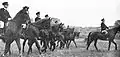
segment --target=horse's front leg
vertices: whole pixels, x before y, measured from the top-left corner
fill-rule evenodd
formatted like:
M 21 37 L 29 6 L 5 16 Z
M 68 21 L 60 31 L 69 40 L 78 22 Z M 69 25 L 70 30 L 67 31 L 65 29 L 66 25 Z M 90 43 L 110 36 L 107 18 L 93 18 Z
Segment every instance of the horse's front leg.
M 9 48 L 9 55 L 11 55 L 11 50 Z
M 22 52 L 24 53 L 24 50 L 25 44 L 27 40 L 28 39 L 24 39 L 23 46 Z
M 16 41 L 17 46 L 19 50 L 19 56 L 21 57 L 22 55 L 21 49 L 20 38 L 18 38 L 14 41 Z
M 96 49 L 97 50 L 98 50 L 97 46 L 96 43 L 97 45 L 97 40 L 95 40 L 94 45 Z
M 9 39 L 7 39 L 5 46 L 5 50 L 3 54 L 2 53 L 1 57 L 7 56 L 6 55 L 8 52 L 9 50 L 9 55 L 11 53 L 10 48 L 10 46 L 13 41 L 12 39 L 12 41 Z
M 109 41 L 108 52 L 110 50 L 111 42 L 112 41 Z
M 68 42 L 67 47 L 68 49 L 72 40 L 70 39 Z

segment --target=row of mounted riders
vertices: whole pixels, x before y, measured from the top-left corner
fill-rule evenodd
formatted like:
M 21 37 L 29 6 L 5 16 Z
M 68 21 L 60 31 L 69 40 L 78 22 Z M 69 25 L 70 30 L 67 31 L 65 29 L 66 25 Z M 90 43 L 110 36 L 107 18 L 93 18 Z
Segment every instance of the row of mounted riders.
M 27 38 L 27 34 L 26 36 L 27 32 L 26 28 L 22 29 L 24 30 L 22 35 L 24 35 L 20 38 L 25 39 L 23 43 L 23 51 L 24 53 L 24 48 L 26 40 L 28 39 L 28 44 L 30 49 L 28 52 L 29 55 L 29 52 L 32 52 L 32 46 L 35 41 L 35 43 L 39 41 L 36 40 L 40 40 L 40 43 L 42 47 L 41 52 L 46 52 L 46 51 L 49 47 L 50 51 L 54 51 L 56 47 L 60 46 L 59 47 L 60 49 L 65 47 L 65 44 L 68 49 L 71 42 L 72 40 L 77 48 L 77 46 L 75 40 L 76 35 L 78 37 L 79 37 L 79 33 L 81 32 L 74 32 L 74 28 L 71 28 L 63 29 L 63 25 L 61 22 L 60 24 L 50 27 L 52 28 L 47 29 L 43 29 L 39 30 L 39 36 L 36 35 L 35 37 L 37 38 L 29 39 L 28 38 L 30 37 L 28 36 Z M 36 45 L 38 49 L 41 47 L 37 46 L 38 45 L 40 44 L 37 44 L 37 45 Z M 35 34 L 34 31 L 33 34 Z
M 50 20 L 46 20 L 42 22 L 38 25 L 40 26 L 36 26 L 39 24 L 36 25 L 36 23 L 29 23 L 29 22 L 27 23 L 25 28 L 23 28 L 21 34 L 19 35 L 21 39 L 25 40 L 23 42 L 23 47 L 22 51 L 24 54 L 24 47 L 26 43 L 27 39 L 28 40 L 28 44 L 29 48 L 28 51 L 27 55 L 28 54 L 32 53 L 32 46 L 35 42 L 37 48 L 38 48 L 40 55 L 42 51 L 44 54 L 48 48 L 49 49 L 51 50 L 49 51 L 54 51 L 56 47 L 60 46 L 59 47 L 60 49 L 65 47 L 68 48 L 69 48 L 69 46 L 72 40 L 76 47 L 77 47 L 75 40 L 75 37 L 79 37 L 80 32 L 74 32 L 74 28 L 69 28 L 63 29 L 63 25 L 65 24 L 61 23 L 53 26 L 50 26 L 49 21 Z M 39 44 L 39 39 L 40 41 L 40 45 L 41 43 L 42 49 Z M 5 41 L 4 39 L 3 41 Z

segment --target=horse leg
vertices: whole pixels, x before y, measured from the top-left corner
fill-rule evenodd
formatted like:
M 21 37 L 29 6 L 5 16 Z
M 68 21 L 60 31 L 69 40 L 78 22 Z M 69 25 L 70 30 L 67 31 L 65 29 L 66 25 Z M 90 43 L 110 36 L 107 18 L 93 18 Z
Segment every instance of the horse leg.
M 86 50 L 87 48 L 87 51 L 90 45 L 93 41 L 94 40 L 92 40 L 88 42 Z
M 27 40 L 26 38 L 23 43 L 23 47 L 22 51 L 24 54 L 24 50 L 25 44 Z
M 52 48 L 51 51 L 54 51 L 55 50 L 55 47 L 56 46 L 54 41 L 51 41 L 50 45 L 51 44 L 51 48 Z M 53 48 L 52 47 L 53 47 Z
M 98 50 L 97 45 L 96 47 L 97 41 L 98 40 L 95 40 L 94 45 L 96 49 L 97 50 Z
M 32 54 L 32 46 L 34 42 L 33 40 L 28 40 L 28 45 L 29 47 L 27 55 L 28 54 L 29 56 L 30 51 Z
M 44 43 L 43 46 L 44 49 L 40 51 L 42 52 L 46 52 L 47 47 L 46 40 L 44 40 L 43 43 Z
M 48 48 L 50 47 L 49 44 L 49 40 L 46 40 L 46 44 Z
M 52 41 L 50 41 L 50 45 L 49 48 L 51 52 L 52 49 Z
M 110 50 L 111 42 L 112 41 L 109 41 L 108 52 Z
M 74 39 L 73 42 L 75 45 L 77 49 L 77 45 Z
M 66 48 L 68 48 L 68 41 L 70 40 L 66 40 Z
M 117 45 L 113 39 L 112 44 L 113 42 L 115 46 L 115 50 L 117 50 Z
M 72 40 L 69 40 L 67 44 L 67 47 L 68 49 Z
M 9 48 L 9 55 L 11 55 L 11 50 Z
M 60 40 L 60 48 L 59 46 L 60 50 L 63 46 L 63 44 Z
M 1 56 L 5 57 L 4 56 L 8 53 L 8 51 L 12 52 L 10 50 L 10 46 L 13 41 L 14 40 L 10 41 L 6 41 L 5 47 L 5 51 L 4 52 Z M 8 40 L 9 40 L 9 39 L 8 38 Z
M 19 55 L 22 56 L 21 48 L 20 39 L 21 38 L 18 38 L 14 41 L 16 41 L 17 46 L 19 50 Z
M 40 46 L 37 40 L 38 39 L 35 39 L 35 43 L 37 48 L 39 52 L 39 54 L 41 54 L 40 50 Z
M 5 50 L 3 56 L 5 56 L 8 52 L 10 49 L 10 43 L 6 43 L 5 48 Z
M 41 47 L 42 45 L 43 40 L 40 41 Z
M 55 42 L 53 43 L 53 47 L 52 51 L 56 50 L 55 49 L 55 45 L 56 46 Z
M 56 47 L 60 46 L 59 45 L 59 42 L 61 41 L 57 41 L 57 43 Z

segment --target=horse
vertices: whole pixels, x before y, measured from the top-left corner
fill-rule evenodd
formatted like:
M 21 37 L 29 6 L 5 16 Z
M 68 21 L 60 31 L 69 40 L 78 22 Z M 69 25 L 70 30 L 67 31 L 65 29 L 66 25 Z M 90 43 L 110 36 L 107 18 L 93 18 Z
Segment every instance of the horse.
M 71 42 L 72 40 L 77 48 L 77 46 L 76 43 L 74 39 L 76 35 L 76 33 L 74 33 L 74 28 L 67 28 L 66 32 L 63 33 L 64 37 L 65 37 L 64 40 L 66 42 L 66 46 L 68 49 Z
M 92 42 L 94 41 L 94 45 L 96 49 L 97 50 L 98 50 L 97 45 L 96 47 L 97 41 L 98 40 L 102 40 L 109 41 L 108 51 L 109 50 L 110 50 L 111 41 L 115 46 L 115 50 L 117 50 L 117 45 L 114 40 L 115 38 L 116 33 L 119 31 L 120 31 L 120 26 L 116 27 L 115 27 L 111 29 L 106 30 L 107 32 L 108 33 L 104 34 L 101 32 L 95 31 L 97 32 L 91 32 L 88 34 L 87 43 L 87 49 L 86 47 L 87 51 L 89 47 Z
M 72 36 L 71 34 L 70 37 L 68 45 L 68 49 L 71 42 L 72 40 L 74 44 L 77 49 L 77 45 L 75 41 L 75 37 L 79 37 L 80 32 L 73 32 Z
M 50 27 L 52 28 L 45 30 L 47 29 L 39 30 L 41 31 L 40 35 L 41 35 L 42 42 L 44 43 L 43 48 L 44 46 L 44 50 L 42 51 L 46 52 L 47 47 L 52 51 L 56 50 L 55 49 L 55 44 L 56 46 L 55 41 L 57 41 L 59 37 L 59 42 L 60 41 L 62 41 L 62 38 L 60 33 L 58 32 L 62 29 L 59 28 L 61 28 L 63 24 L 61 23 L 53 26 Z
M 21 49 L 20 38 L 19 34 L 20 35 L 22 30 L 22 26 L 21 25 L 25 23 L 29 20 L 30 20 L 29 14 L 28 14 L 24 12 L 21 12 L 21 11 L 17 13 L 15 17 L 11 20 L 7 22 L 7 26 L 5 30 L 4 35 L 0 36 L 2 39 L 3 40 L 5 40 L 3 41 L 7 44 L 5 44 L 5 48 L 4 53 L 0 56 L 5 56 L 9 51 L 9 54 L 11 54 L 10 47 L 11 43 L 15 40 L 17 44 L 19 50 L 19 54 L 21 57 L 22 54 Z
M 57 42 L 57 47 L 59 42 L 60 42 L 60 50 L 61 48 L 64 48 L 65 45 L 66 43 L 66 47 L 68 48 L 68 43 L 69 43 L 69 41 L 71 41 L 71 38 L 73 37 L 72 35 L 73 35 L 73 32 L 74 32 L 74 28 L 61 29 L 61 36 L 62 36 L 62 41 L 59 41 Z M 71 37 L 72 36 L 72 37 Z
M 62 31 L 63 29 L 63 25 L 65 25 L 61 23 L 59 24 L 58 24 L 54 26 L 52 26 L 52 31 L 55 36 L 54 39 L 55 37 L 55 42 L 58 41 L 57 43 L 57 47 L 59 42 L 63 44 L 65 44 L 64 40 L 64 36 Z M 61 46 L 60 44 L 60 50 L 61 48 L 62 44 Z
M 27 40 L 28 40 L 28 47 L 29 45 L 28 54 L 27 52 L 28 56 L 31 51 L 32 54 L 32 47 L 33 43 L 35 43 L 37 48 L 39 52 L 39 54 L 41 54 L 40 50 L 40 46 L 37 40 L 39 39 L 39 32 L 38 28 L 37 28 L 29 23 L 30 24 L 26 24 L 26 28 L 23 28 L 22 33 L 22 37 L 20 38 L 24 39 L 22 52 L 24 53 L 24 47 Z

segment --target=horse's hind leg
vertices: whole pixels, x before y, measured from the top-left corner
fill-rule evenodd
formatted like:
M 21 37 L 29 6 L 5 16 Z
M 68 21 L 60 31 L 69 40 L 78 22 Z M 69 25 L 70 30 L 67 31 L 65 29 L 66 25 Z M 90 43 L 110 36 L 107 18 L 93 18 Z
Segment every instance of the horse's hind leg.
M 98 40 L 95 40 L 94 45 L 96 49 L 97 50 L 98 50 L 97 45 L 96 47 L 97 41 Z
M 113 42 L 115 46 L 115 50 L 117 50 L 117 45 L 113 39 L 112 44 Z
M 110 50 L 111 42 L 110 40 L 109 43 L 108 50 Z
M 31 51 L 32 53 L 32 46 L 34 42 L 34 40 L 28 40 L 28 45 L 29 47 L 27 55 L 28 53 L 28 56 Z
M 23 43 L 23 47 L 22 51 L 24 54 L 24 50 L 25 44 L 27 40 L 26 38 Z
M 59 41 L 60 43 L 59 39 L 56 44 L 57 44 L 56 47 L 60 46 L 59 45 Z
M 21 38 L 18 38 L 14 41 L 16 41 L 17 46 L 19 50 L 19 55 L 22 56 L 21 48 L 20 39 Z
M 74 39 L 73 41 L 77 49 L 77 45 Z
M 87 49 L 86 47 L 87 51 L 90 45 L 93 41 L 94 40 L 89 41 L 87 44 Z
M 40 46 L 37 40 L 38 39 L 35 39 L 35 43 L 37 48 L 39 52 L 39 54 L 41 54 L 40 50 Z
M 68 43 L 68 49 L 70 45 L 72 40 L 69 40 Z

